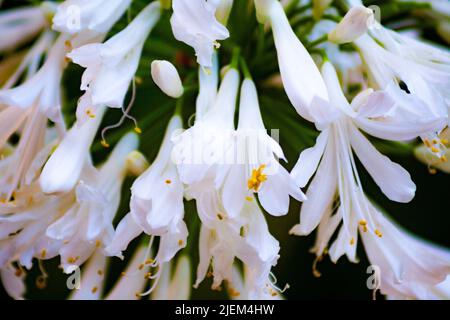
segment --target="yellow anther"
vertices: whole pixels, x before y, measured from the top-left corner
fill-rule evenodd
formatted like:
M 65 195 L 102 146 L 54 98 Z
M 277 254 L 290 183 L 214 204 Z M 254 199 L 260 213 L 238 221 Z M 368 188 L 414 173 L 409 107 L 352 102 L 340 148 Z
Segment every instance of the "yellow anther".
M 377 229 L 375 229 L 374 233 L 379 237 L 381 238 L 383 236 L 381 232 Z
M 425 140 L 423 141 L 426 147 L 430 148 L 431 147 L 431 143 L 427 140 Z
M 367 225 L 367 221 L 365 219 L 361 219 L 359 222 L 360 225 L 362 226 L 366 226 Z
M 41 254 L 41 258 L 43 259 L 47 258 L 46 257 L 47 252 L 46 249 L 42 249 Z
M 443 157 L 442 155 L 440 159 L 441 161 L 442 162 L 447 162 L 447 158 L 444 154 Z
M 135 295 L 136 298 L 140 299 L 141 297 L 140 293 L 138 292 L 136 292 Z
M 446 139 L 441 139 L 441 143 L 444 144 L 448 144 L 448 140 Z
M 141 134 L 142 132 L 142 131 L 139 127 L 135 127 L 134 130 L 136 133 Z
M 136 76 L 135 79 L 135 81 L 137 85 L 141 85 L 143 83 L 143 79 L 140 77 Z
M 181 246 L 183 245 L 183 240 L 180 239 L 178 242 L 178 245 Z
M 434 168 L 429 168 L 428 170 L 431 175 L 433 175 L 437 173 L 437 170 Z
M 147 274 L 143 277 L 146 279 L 151 279 L 152 275 L 152 274 L 153 273 L 150 272 L 146 273 Z
M 111 146 L 105 141 L 107 140 L 102 140 L 101 143 L 102 146 L 106 148 L 109 148 Z
M 102 244 L 100 240 L 96 240 L 96 243 L 95 244 L 98 249 L 101 245 Z
M 91 109 L 87 109 L 86 112 L 87 116 L 91 118 L 95 118 L 96 116 Z
M 263 170 L 265 169 L 266 165 L 262 164 L 258 169 L 253 169 L 252 174 L 250 178 L 247 183 L 248 185 L 248 189 L 253 191 L 256 192 L 258 191 L 262 183 L 267 180 L 267 175 L 263 174 Z
M 168 179 L 166 180 L 165 181 L 166 184 L 170 184 L 173 182 L 169 179 Z
M 429 149 L 434 153 L 438 153 L 440 150 L 437 148 L 433 146 Z
M 142 270 L 144 268 L 144 264 L 140 264 L 138 268 L 140 270 Z
M 76 258 L 72 257 L 69 257 L 67 260 L 68 263 L 72 264 L 76 262 L 79 258 L 79 256 L 75 257 Z
M 253 197 L 248 196 L 244 198 L 246 199 L 246 200 L 250 202 L 253 200 Z
M 432 141 L 433 144 L 438 144 L 438 140 L 434 139 Z
M 219 220 L 223 220 L 224 218 L 224 217 L 220 212 L 219 214 L 218 212 L 217 217 Z
M 152 259 L 147 259 L 147 261 L 146 259 L 144 263 L 147 265 L 151 264 L 155 261 Z
M 121 276 L 126 276 L 126 273 L 125 272 L 121 272 Z
M 91 291 L 94 295 L 98 290 L 98 287 L 96 286 L 92 288 Z
M 103 275 L 103 272 L 100 268 L 97 272 L 98 275 L 101 276 Z
M 354 245 L 355 243 L 355 239 L 353 236 L 350 241 L 350 245 Z

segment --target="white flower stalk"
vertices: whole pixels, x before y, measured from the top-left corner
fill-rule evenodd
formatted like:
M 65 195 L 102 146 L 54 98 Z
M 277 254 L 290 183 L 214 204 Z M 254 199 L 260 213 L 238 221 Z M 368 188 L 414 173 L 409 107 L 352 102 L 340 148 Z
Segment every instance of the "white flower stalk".
M 89 150 L 101 123 L 102 118 L 105 111 L 105 107 L 99 109 L 97 115 L 80 126 L 76 122 L 66 134 L 56 149 L 52 154 L 46 163 L 42 171 L 39 182 L 43 192 L 50 194 L 57 193 L 68 192 L 74 188 L 80 177 L 83 168 L 90 157 Z
M 236 132 L 236 164 L 232 165 L 227 176 L 224 181 L 222 196 L 225 209 L 231 217 L 236 217 L 241 211 L 246 201 L 255 201 L 252 195 L 258 193 L 258 199 L 265 210 L 274 215 L 282 215 L 288 213 L 289 203 L 289 195 L 300 201 L 305 200 L 305 196 L 289 174 L 278 161 L 279 158 L 285 160 L 283 152 L 278 142 L 268 135 L 260 111 L 256 88 L 252 80 L 245 79 L 241 88 L 238 128 Z
M 60 36 L 52 47 L 44 64 L 37 73 L 20 85 L 14 88 L 6 90 L 0 90 L 0 103 L 13 107 L 24 109 L 29 109 L 36 107 L 50 119 L 54 122 L 61 122 L 61 96 L 60 91 L 62 74 L 66 64 L 65 56 L 67 51 L 67 43 L 68 38 L 64 36 Z
M 194 126 L 174 138 L 175 145 L 173 152 L 173 160 L 177 165 L 182 182 L 189 185 L 210 178 L 215 181 L 217 188 L 221 185 L 227 171 L 227 164 L 233 161 L 232 157 L 234 145 L 234 118 L 239 80 L 239 75 L 236 69 L 232 68 L 225 75 L 214 103 L 209 109 L 203 117 L 195 122 Z
M 174 264 L 171 262 L 167 263 L 162 272 L 161 278 L 155 290 L 151 296 L 151 300 L 188 300 L 190 296 L 192 287 L 191 280 L 191 264 L 189 258 L 185 255 L 181 255 L 176 264 L 175 269 L 172 274 L 171 266 Z
M 215 47 L 219 47 L 218 40 L 223 40 L 229 37 L 229 32 L 223 25 L 218 22 L 215 16 L 216 11 L 219 1 L 193 0 L 172 0 L 173 14 L 170 20 L 173 33 L 176 39 L 185 43 L 194 48 L 198 63 L 205 68 L 210 68 L 212 65 L 212 58 Z
M 99 43 L 89 44 L 76 49 L 69 53 L 68 56 L 75 63 L 80 65 L 86 69 L 83 75 L 81 89 L 86 91 L 78 107 L 77 116 L 79 120 L 86 120 L 86 117 L 96 113 L 96 109 L 104 106 L 108 106 L 114 108 L 122 108 L 124 103 L 124 99 L 137 69 L 145 41 L 153 27 L 159 19 L 160 13 L 160 7 L 159 2 L 153 2 L 140 12 L 138 16 L 123 30 L 108 40 L 104 43 Z
M 41 6 L 42 7 L 22 7 L 5 11 L 0 14 L 0 34 L 4 35 L 0 44 L 0 52 L 12 50 L 24 43 L 30 40 L 40 32 L 47 23 L 45 7 Z
M 66 0 L 58 6 L 57 11 L 53 19 L 53 29 L 63 33 L 74 35 L 83 32 L 87 32 L 96 35 L 102 35 L 106 34 L 125 12 L 128 8 L 132 0 Z
M 79 266 L 90 257 L 96 248 L 102 248 L 108 245 L 112 239 L 114 230 L 112 223 L 120 202 L 122 184 L 127 174 L 127 156 L 138 147 L 138 139 L 135 133 L 130 133 L 122 138 L 111 154 L 109 158 L 96 174 L 91 177 L 88 171 L 75 188 L 76 202 L 65 214 L 50 225 L 46 231 L 47 236 L 58 241 L 62 241 L 63 245 L 59 251 L 61 258 L 61 266 L 66 273 L 72 272 L 74 268 Z
M 374 25 L 374 15 L 372 10 L 363 6 L 355 6 L 350 9 L 346 14 L 342 20 L 330 34 L 329 33 L 328 39 L 332 42 L 341 44 L 351 42 L 355 40 L 368 31 L 370 27 Z
M 281 76 L 285 90 L 292 104 L 300 115 L 310 121 L 314 121 L 310 114 L 310 104 L 315 97 L 328 101 L 328 94 L 323 80 L 317 67 L 308 52 L 293 31 L 285 14 L 283 7 L 278 1 L 272 0 L 255 0 L 255 4 L 258 16 L 260 21 L 266 21 L 270 22 L 277 51 L 278 61 Z
M 311 182 L 306 194 L 308 199 L 302 206 L 300 214 L 300 224 L 293 227 L 291 233 L 298 235 L 307 235 L 319 225 L 330 225 L 319 229 L 319 234 L 324 234 L 319 251 L 321 255 L 333 232 L 328 230 L 335 229 L 342 220 L 343 225 L 336 240 L 330 248 L 330 256 L 334 262 L 345 252 L 351 261 L 356 262 L 356 250 L 358 223 L 363 226 L 364 230 L 381 237 L 384 232 L 379 225 L 375 222 L 369 209 L 369 203 L 364 194 L 355 163 L 354 153 L 385 195 L 392 201 L 403 202 L 409 202 L 414 196 L 416 188 L 408 172 L 385 156 L 381 154 L 357 128 L 357 122 L 347 115 L 348 105 L 342 92 L 335 71 L 331 64 L 327 62 L 323 67 L 323 73 L 333 105 L 327 105 L 322 108 L 318 105 L 317 112 L 322 117 L 321 132 L 315 146 L 302 152 L 298 162 L 291 173 L 297 181 L 299 186 L 305 186 L 316 171 L 315 176 Z M 387 108 L 376 98 L 373 103 L 381 110 Z M 339 205 L 335 209 L 333 205 L 335 198 L 339 198 Z M 369 103 L 364 107 L 370 110 L 374 107 Z M 337 212 L 331 217 L 333 211 Z M 410 131 L 416 130 L 415 126 Z
M 183 94 L 184 90 L 180 77 L 174 65 L 168 61 L 164 60 L 154 60 L 151 65 L 151 72 L 152 78 L 156 85 L 167 95 L 173 98 L 179 98 Z

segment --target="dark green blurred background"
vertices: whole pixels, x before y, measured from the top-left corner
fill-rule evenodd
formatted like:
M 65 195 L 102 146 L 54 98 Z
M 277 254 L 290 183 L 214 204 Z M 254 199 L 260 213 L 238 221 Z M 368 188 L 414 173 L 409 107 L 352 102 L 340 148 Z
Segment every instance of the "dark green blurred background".
M 265 79 L 277 72 L 277 63 L 270 31 L 263 37 L 262 28 L 255 20 L 253 10 L 246 0 L 236 0 L 228 25 L 232 37 L 223 42 L 220 51 L 221 66 L 230 62 L 230 55 L 234 46 L 239 45 L 258 86 L 263 117 L 267 128 L 280 130 L 280 142 L 289 161 L 287 168 L 293 167 L 302 149 L 313 145 L 316 133 L 312 125 L 303 121 L 294 110 L 282 89 L 268 89 L 262 85 Z M 317 266 L 323 276 L 315 278 L 312 273 L 312 266 L 315 256 L 308 252 L 314 241 L 314 235 L 307 237 L 288 236 L 289 229 L 299 221 L 299 203 L 292 201 L 290 213 L 286 217 L 274 218 L 267 215 L 271 231 L 281 244 L 280 260 L 274 270 L 279 286 L 289 283 L 290 289 L 285 292 L 285 297 L 289 299 L 347 298 L 358 299 L 372 299 L 372 293 L 366 286 L 368 262 L 360 243 L 358 252 L 360 264 L 351 264 L 344 257 L 335 265 L 327 257 Z M 186 123 L 194 112 L 195 106 L 197 71 L 192 49 L 175 40 L 171 32 L 169 22 L 170 15 L 166 12 L 152 33 L 145 47 L 138 74 L 143 83 L 138 86 L 137 97 L 132 113 L 138 120 L 143 132 L 141 138 L 141 151 L 151 160 L 156 155 L 167 123 L 175 108 L 175 101 L 163 95 L 154 85 L 150 76 L 150 62 L 155 59 L 164 59 L 174 62 L 188 89 L 183 102 L 183 112 Z M 420 236 L 450 248 L 450 191 L 450 175 L 442 173 L 430 175 L 426 167 L 415 160 L 410 147 L 375 141 L 376 145 L 393 160 L 405 167 L 410 173 L 417 186 L 416 198 L 410 204 L 400 204 L 389 201 L 361 167 L 360 174 L 367 194 L 404 228 Z M 64 283 L 66 278 L 57 267 L 59 260 L 44 262 L 50 276 L 46 290 L 36 289 L 35 281 L 39 273 L 36 267 L 28 273 L 27 280 L 29 290 L 25 298 L 40 299 L 63 299 L 69 294 Z M 71 64 L 64 78 L 65 94 L 64 110 L 68 124 L 73 123 L 76 101 L 82 93 L 78 90 L 82 69 Z M 386 10 L 381 9 L 383 23 L 388 24 L 411 17 L 411 11 L 392 7 L 392 1 L 373 1 L 386 6 Z M 193 291 L 193 299 L 225 298 L 225 292 L 210 291 L 211 280 L 207 278 L 199 289 Z M 192 257 L 193 280 L 198 259 L 197 246 L 197 237 L 192 230 L 188 240 L 191 246 L 183 251 Z M 118 276 L 125 264 L 114 257 L 108 277 L 108 289 Z M 128 123 L 121 128 L 108 133 L 108 142 L 112 145 L 126 132 L 132 129 L 132 123 Z M 434 31 L 431 21 L 421 23 L 421 29 L 425 37 L 443 44 Z M 117 220 L 127 212 L 131 179 L 128 179 L 124 187 L 122 204 Z M 99 145 L 98 139 L 92 150 L 95 161 L 100 164 L 109 152 Z M 121 115 L 119 110 L 110 110 L 104 121 L 104 126 L 115 123 Z M 41 1 L 16 1 L 6 0 L 0 10 Z M 146 4 L 146 0 L 134 0 L 128 16 L 132 17 Z M 192 221 L 195 214 L 195 204 L 191 202 L 186 204 L 186 221 Z M 305 19 L 299 29 L 299 36 L 308 47 L 302 32 L 310 27 L 312 21 Z M 113 33 L 123 28 L 128 21 L 125 16 L 115 27 Z M 0 287 L 0 299 L 8 299 L 6 293 Z M 140 240 L 135 240 L 130 249 L 134 248 Z M 129 249 L 126 256 L 132 253 Z

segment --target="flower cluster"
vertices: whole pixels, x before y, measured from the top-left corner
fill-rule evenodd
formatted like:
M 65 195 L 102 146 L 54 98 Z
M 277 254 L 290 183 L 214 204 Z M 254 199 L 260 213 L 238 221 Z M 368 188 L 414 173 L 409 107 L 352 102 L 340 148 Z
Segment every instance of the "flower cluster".
M 328 1 L 305 1 L 251 0 L 246 4 L 256 19 L 261 46 L 250 53 L 242 51 L 227 28 L 235 2 L 228 0 L 174 0 L 170 1 L 104 0 L 70 0 L 0 11 L 0 33 L 9 35 L 0 39 L 0 243 L 0 277 L 6 292 L 15 299 L 25 298 L 24 277 L 36 262 L 42 273 L 36 282 L 43 289 L 48 275 L 42 261 L 58 258 L 63 272 L 75 277 L 70 299 L 186 299 L 207 277 L 212 279 L 212 290 L 226 289 L 231 299 L 278 299 L 289 285 L 280 288 L 273 272 L 283 246 L 271 233 L 266 218 L 288 215 L 291 199 L 301 203 L 300 221 L 289 230 L 291 235 L 306 236 L 316 230 L 316 240 L 312 250 L 318 262 L 328 255 L 334 263 L 345 255 L 350 262 L 358 263 L 357 248 L 361 241 L 368 259 L 379 272 L 375 289 L 394 299 L 449 299 L 450 251 L 417 238 L 397 225 L 365 192 L 365 184 L 359 172 L 364 169 L 389 201 L 408 203 L 415 197 L 416 187 L 409 172 L 377 149 L 374 140 L 410 144 L 421 141 L 414 154 L 431 169 L 450 172 L 448 157 L 450 94 L 450 53 L 446 50 L 381 25 L 373 11 L 358 0 L 343 1 L 339 10 Z M 143 132 L 129 112 L 136 99 L 145 48 L 153 45 L 150 35 L 169 13 L 173 38 L 193 48 L 177 54 L 177 65 L 192 72 L 181 76 L 171 61 L 151 60 L 147 72 L 161 91 L 176 101 L 176 110 L 170 119 L 155 159 L 150 164 L 139 150 L 139 135 Z M 297 115 L 289 123 L 314 127 L 318 133 L 314 146 L 303 149 L 290 173 L 285 166 L 287 159 L 276 134 L 269 134 L 260 104 L 261 92 L 281 86 Z M 83 70 L 76 110 L 67 111 L 64 93 L 66 68 L 72 63 Z M 93 160 L 93 145 L 110 147 L 105 137 L 106 130 L 118 127 L 127 119 L 133 120 L 134 130 L 120 135 L 104 162 Z M 128 258 L 134 242 L 138 244 L 126 268 L 111 290 L 106 291 L 105 275 L 109 260 Z M 269 63 L 277 63 L 273 78 L 253 66 L 247 57 L 258 57 L 267 45 L 273 54 Z M 447 35 L 444 25 L 449 3 L 431 4 L 428 15 L 437 20 L 440 34 Z M 195 117 L 185 121 L 183 107 L 190 92 L 196 92 Z M 124 114 L 118 124 L 100 130 L 111 108 Z M 126 215 L 120 209 L 126 179 L 133 179 Z M 191 282 L 192 248 L 199 248 L 196 280 Z M 310 24 L 299 38 L 298 23 L 288 14 L 295 11 L 310 19 L 299 18 L 300 24 Z M 144 3 L 137 14 L 132 14 L 135 2 Z M 195 201 L 195 210 L 187 211 L 187 202 Z

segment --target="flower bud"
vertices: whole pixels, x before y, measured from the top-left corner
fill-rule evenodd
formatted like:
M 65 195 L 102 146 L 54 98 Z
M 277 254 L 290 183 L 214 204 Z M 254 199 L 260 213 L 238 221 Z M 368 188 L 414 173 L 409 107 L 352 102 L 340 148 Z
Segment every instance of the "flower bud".
M 163 92 L 169 96 L 174 98 L 178 98 L 182 95 L 184 91 L 181 80 L 177 71 L 175 67 L 170 62 L 163 60 L 154 60 L 151 65 L 151 73 L 153 80 L 156 84 Z

